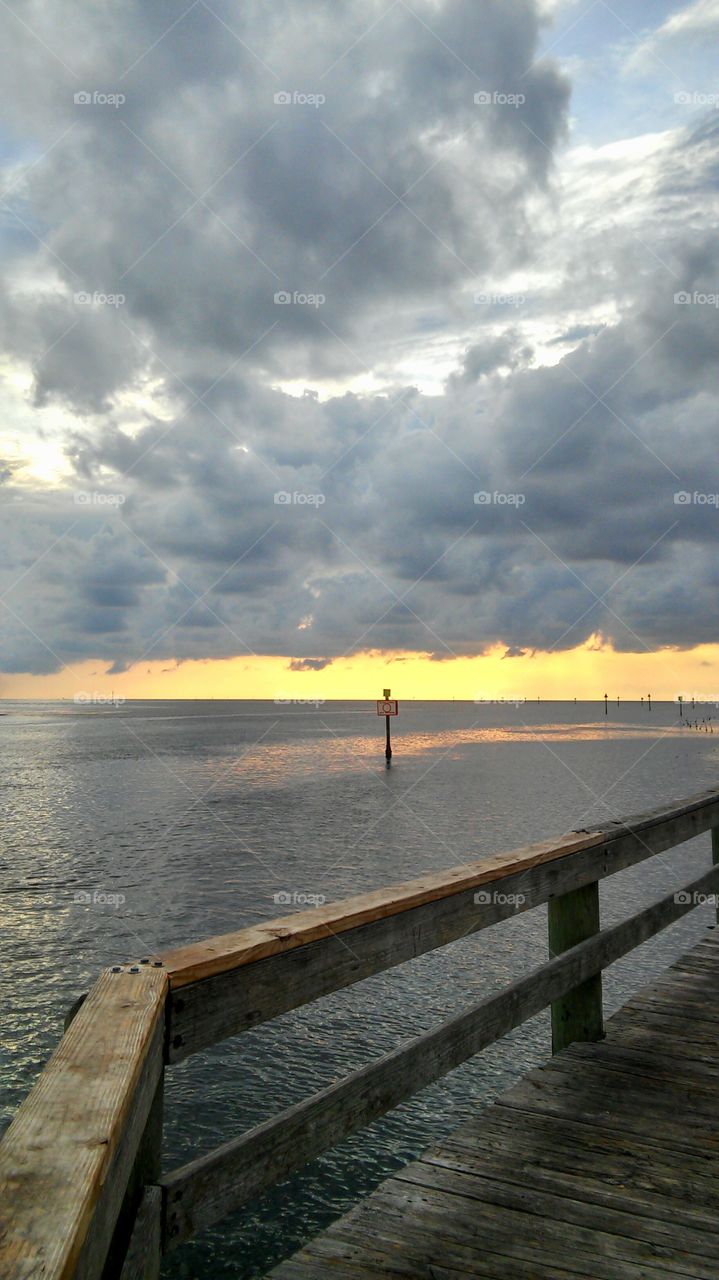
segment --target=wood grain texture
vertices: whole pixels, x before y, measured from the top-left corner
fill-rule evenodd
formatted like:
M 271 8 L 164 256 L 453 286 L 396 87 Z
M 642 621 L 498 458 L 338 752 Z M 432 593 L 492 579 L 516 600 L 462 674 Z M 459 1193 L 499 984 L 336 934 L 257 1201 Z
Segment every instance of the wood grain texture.
M 302 945 L 293 936 L 288 947 L 264 959 L 243 964 L 199 981 L 171 990 L 169 1006 L 168 1062 L 180 1061 L 193 1052 L 255 1026 L 275 1016 L 485 928 L 620 871 L 710 828 L 719 807 L 713 800 L 681 811 L 663 809 L 660 823 L 655 813 L 612 826 L 612 834 L 569 855 L 551 859 L 491 882 L 491 892 L 483 892 L 479 902 L 475 886 Z M 342 902 L 331 909 L 341 915 Z
M 164 1011 L 168 978 L 161 969 L 142 968 L 138 973 L 106 971 L 94 986 L 0 1143 L 0 1275 L 5 1280 L 70 1280 L 94 1280 L 102 1274 L 112 1235 L 163 1070 Z
M 121 1273 L 120 1280 L 158 1280 L 161 1260 L 161 1229 L 162 1193 L 159 1186 L 150 1184 L 145 1187 L 137 1213 L 123 1267 Z
M 387 1182 L 328 1230 L 270 1273 L 273 1280 L 316 1280 L 316 1276 L 336 1276 L 338 1280 L 399 1277 L 484 1277 L 541 1280 L 567 1276 L 596 1280 L 716 1280 L 719 1270 L 719 1031 L 717 1020 L 698 1046 L 700 1057 L 689 1063 L 684 1059 L 684 997 L 703 997 L 712 1012 L 719 989 L 719 938 L 700 946 L 706 967 L 699 976 L 678 964 L 650 989 L 650 1001 L 668 1010 L 665 1017 L 648 1018 L 643 991 L 608 1022 L 606 1041 L 574 1045 L 528 1076 L 484 1112 Z
M 579 986 L 553 1002 L 551 1007 L 552 1045 L 553 1053 L 558 1053 L 576 1041 L 596 1041 L 603 1037 L 602 981 L 601 973 L 596 973 Z M 596 882 L 556 897 L 548 905 L 548 940 L 550 956 L 556 956 L 600 931 L 599 886 Z
M 609 865 L 607 855 L 600 859 L 592 846 L 569 859 L 552 861 L 501 880 L 501 892 L 483 894 L 489 901 L 477 901 L 477 891 L 473 888 L 269 957 L 170 991 L 169 1008 L 168 1062 L 177 1062 L 206 1046 L 254 1027 L 280 1014 L 524 912 L 543 903 L 567 886 L 581 886 Z M 619 849 L 619 842 L 615 846 L 624 866 L 636 853 Z M 616 859 L 611 862 L 612 869 L 618 869 Z
M 166 1191 L 166 1241 L 170 1248 L 215 1222 L 316 1156 L 438 1079 L 566 993 L 586 982 L 590 977 L 693 908 L 693 894 L 706 893 L 719 884 L 719 868 L 712 868 L 689 886 L 689 901 L 678 901 L 672 893 L 635 916 L 571 948 L 498 994 L 479 1002 L 432 1031 L 427 1032 L 240 1137 L 164 1176 L 161 1181 Z
M 544 841 L 521 850 L 503 854 L 333 903 L 219 936 L 166 952 L 161 956 L 173 989 L 229 969 L 243 966 L 319 939 L 324 939 L 466 890 L 474 890 L 519 870 L 601 843 L 602 833 L 578 834 L 571 833 L 559 839 Z
M 590 848 L 609 854 L 622 846 L 635 853 L 634 861 L 651 856 L 719 824 L 719 793 L 714 789 L 671 805 L 586 832 L 572 832 L 516 850 L 344 900 L 171 950 L 161 956 L 174 991 L 184 986 L 320 940 L 329 940 L 336 936 L 443 899 L 490 884 L 496 889 L 503 880 L 555 860 L 566 860 Z

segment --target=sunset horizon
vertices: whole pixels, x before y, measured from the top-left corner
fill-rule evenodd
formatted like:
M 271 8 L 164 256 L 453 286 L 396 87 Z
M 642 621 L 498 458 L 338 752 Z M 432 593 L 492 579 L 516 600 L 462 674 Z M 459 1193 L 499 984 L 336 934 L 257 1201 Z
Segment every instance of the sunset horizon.
M 507 657 L 503 646 L 497 646 L 489 655 L 461 658 L 437 658 L 430 655 L 360 653 L 334 659 L 310 658 L 301 663 L 287 655 L 217 660 L 187 660 L 169 668 L 165 661 L 129 667 L 126 671 L 113 671 L 92 659 L 57 674 L 0 676 L 0 699 L 70 700 L 82 705 L 113 695 L 127 699 L 194 700 L 225 698 L 231 700 L 301 700 L 305 699 L 373 701 L 389 683 L 398 699 L 477 702 L 498 700 L 603 701 L 606 692 L 611 700 L 677 702 L 680 695 L 686 700 L 719 704 L 719 645 L 697 646 L 694 650 L 648 654 L 618 653 L 591 640 L 574 651 Z

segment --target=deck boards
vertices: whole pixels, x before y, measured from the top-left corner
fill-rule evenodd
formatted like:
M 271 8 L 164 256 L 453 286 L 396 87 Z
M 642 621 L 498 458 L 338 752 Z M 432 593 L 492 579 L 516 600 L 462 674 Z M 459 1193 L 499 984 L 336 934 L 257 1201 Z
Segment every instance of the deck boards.
M 635 997 L 607 1023 L 607 1038 L 596 1044 L 576 1044 L 525 1077 L 490 1107 L 386 1182 L 328 1230 L 270 1273 L 273 1280 L 421 1278 L 425 1280 L 451 1280 L 471 1276 L 510 1280 L 717 1280 L 719 1265 L 719 935 L 713 934 Z

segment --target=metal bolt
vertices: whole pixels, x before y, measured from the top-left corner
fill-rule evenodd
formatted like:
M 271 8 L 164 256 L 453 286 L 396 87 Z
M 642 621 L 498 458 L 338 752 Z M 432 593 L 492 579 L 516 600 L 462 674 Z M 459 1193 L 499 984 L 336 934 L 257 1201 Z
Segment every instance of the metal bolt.
M 118 973 L 122 972 L 122 967 L 120 966 L 113 966 L 111 970 L 114 973 Z
M 155 967 L 163 967 L 163 962 L 159 960 L 154 960 L 152 963 L 154 968 Z
M 150 963 L 149 958 L 143 958 L 140 962 L 140 964 L 145 965 L 149 964 Z
M 130 973 L 139 973 L 139 970 L 140 971 L 138 966 L 132 966 L 128 969 Z

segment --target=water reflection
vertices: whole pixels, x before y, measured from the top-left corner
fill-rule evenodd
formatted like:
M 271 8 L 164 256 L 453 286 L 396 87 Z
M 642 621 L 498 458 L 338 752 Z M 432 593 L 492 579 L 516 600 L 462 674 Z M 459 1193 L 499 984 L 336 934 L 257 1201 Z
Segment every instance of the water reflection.
M 600 706 L 403 704 L 393 728 L 393 759 L 386 768 L 384 725 L 370 708 L 336 703 L 314 711 L 258 704 L 207 703 L 188 705 L 138 703 L 101 713 L 60 706 L 13 706 L 0 722 L 4 766 L 0 786 L 3 844 L 0 856 L 0 980 L 4 985 L 1 1120 L 6 1122 L 57 1041 L 65 1011 L 105 964 L 287 913 L 275 895 L 321 893 L 328 901 L 499 852 L 606 817 L 624 816 L 712 785 L 717 779 L 716 738 L 683 731 L 672 707 L 613 710 L 607 721 Z M 541 912 L 533 912 L 319 1002 L 182 1064 L 169 1073 L 166 1146 L 169 1167 L 217 1144 L 497 988 L 546 958 L 546 926 Z M 547 1052 L 546 1019 L 540 1018 L 293 1180 L 294 1198 L 284 1188 L 166 1261 L 166 1279 L 240 1280 L 262 1273 L 306 1232 L 318 1229 L 378 1179 L 492 1096 Z M 601 891 L 605 922 L 624 917 L 709 865 L 706 838 L 618 876 Z M 608 1004 L 616 1003 L 691 942 L 712 914 L 701 909 L 607 975 Z M 116 889 L 125 895 L 121 907 L 105 900 Z M 74 901 L 78 888 L 90 901 Z

